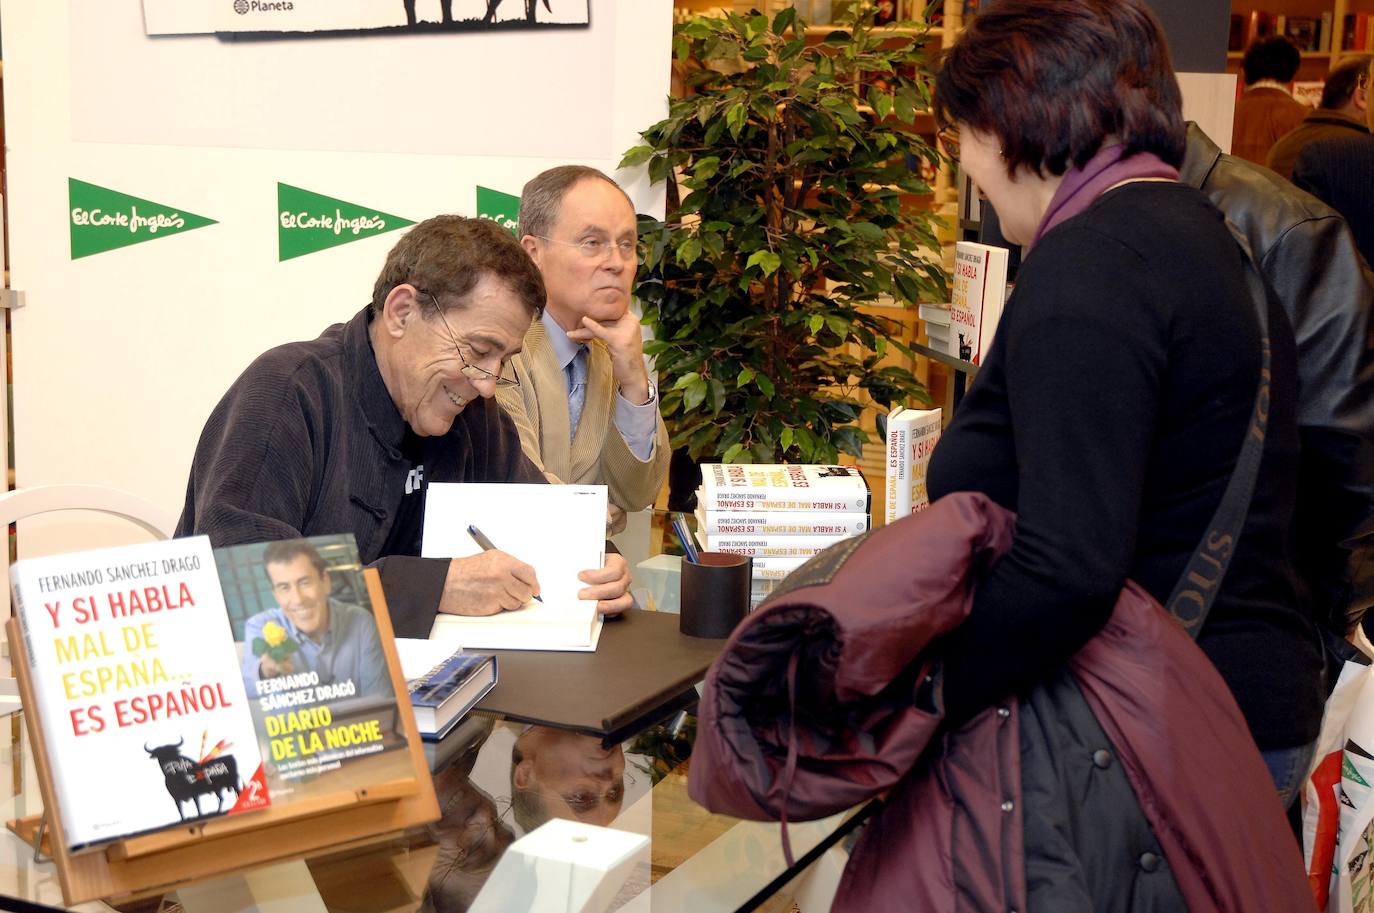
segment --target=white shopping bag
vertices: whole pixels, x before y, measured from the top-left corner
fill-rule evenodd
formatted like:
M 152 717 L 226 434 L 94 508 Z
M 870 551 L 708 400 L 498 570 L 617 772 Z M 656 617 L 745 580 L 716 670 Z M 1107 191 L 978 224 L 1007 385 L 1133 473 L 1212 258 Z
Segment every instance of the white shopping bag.
M 1303 787 L 1303 837 L 1304 859 L 1318 909 L 1330 913 L 1371 913 L 1374 909 L 1374 852 L 1374 744 L 1374 667 L 1347 662 L 1328 701 L 1311 769 Z

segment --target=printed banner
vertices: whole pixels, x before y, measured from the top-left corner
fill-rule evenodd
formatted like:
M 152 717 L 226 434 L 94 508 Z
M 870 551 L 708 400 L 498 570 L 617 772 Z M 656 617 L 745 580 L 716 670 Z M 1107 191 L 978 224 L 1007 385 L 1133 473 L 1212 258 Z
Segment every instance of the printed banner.
M 478 218 L 496 221 L 514 234 L 518 234 L 519 197 L 503 192 L 478 185 L 476 189 L 476 210 Z
M 157 239 L 214 224 L 214 220 L 163 204 L 136 197 L 69 177 L 70 251 L 73 260 L 115 249 Z
M 390 31 L 472 30 L 590 25 L 589 0 L 142 0 L 146 35 L 165 35 L 244 32 L 267 33 L 385 30 Z
M 279 262 L 413 225 L 414 221 L 278 182 L 278 212 Z

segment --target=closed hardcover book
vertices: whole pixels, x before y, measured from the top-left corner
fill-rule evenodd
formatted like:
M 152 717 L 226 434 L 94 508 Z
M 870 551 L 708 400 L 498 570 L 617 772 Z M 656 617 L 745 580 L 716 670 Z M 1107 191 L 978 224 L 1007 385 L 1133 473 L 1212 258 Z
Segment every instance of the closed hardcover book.
M 706 536 L 719 535 L 779 536 L 790 535 L 833 535 L 845 537 L 861 534 L 870 528 L 870 518 L 867 512 L 853 511 L 765 511 L 743 512 L 706 510 L 701 507 L 702 497 L 698 492 L 698 507 L 695 514 L 699 530 Z
M 701 464 L 703 483 L 698 501 L 706 511 L 809 511 L 814 510 L 868 512 L 871 506 L 868 483 L 857 466 L 801 464 Z
M 497 658 L 489 654 L 462 651 L 450 652 L 450 646 L 439 641 L 398 639 L 397 644 L 419 731 L 423 739 L 436 740 L 443 737 L 498 681 Z M 445 654 L 435 662 L 436 651 Z
M 263 808 L 273 801 L 264 778 L 263 762 L 208 539 L 199 537 L 23 560 L 13 565 L 11 581 L 34 700 L 33 714 L 41 730 L 57 796 L 63 837 L 69 852 L 93 849 L 117 840 L 202 819 Z
M 974 242 L 956 242 L 954 280 L 948 353 L 978 365 L 991 345 L 1005 303 L 1009 256 L 1008 249 Z

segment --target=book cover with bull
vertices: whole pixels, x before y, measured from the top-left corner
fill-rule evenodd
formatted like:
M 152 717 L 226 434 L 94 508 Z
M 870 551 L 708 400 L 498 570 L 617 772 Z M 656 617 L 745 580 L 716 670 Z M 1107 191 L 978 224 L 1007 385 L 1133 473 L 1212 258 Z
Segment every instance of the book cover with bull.
M 271 803 L 261 755 L 208 538 L 191 538 L 22 560 L 13 566 L 11 579 L 43 735 L 57 792 L 65 841 L 73 853 L 195 820 L 259 809 Z
M 229 624 L 238 648 L 240 677 L 247 694 L 274 804 L 279 805 L 413 776 L 398 700 L 352 534 L 340 534 L 214 549 Z

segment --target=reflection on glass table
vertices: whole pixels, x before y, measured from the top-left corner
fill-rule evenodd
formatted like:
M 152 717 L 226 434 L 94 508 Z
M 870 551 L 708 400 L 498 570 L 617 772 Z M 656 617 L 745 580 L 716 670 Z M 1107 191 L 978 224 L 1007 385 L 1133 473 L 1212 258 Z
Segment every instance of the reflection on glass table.
M 356 842 L 307 859 L 294 877 L 300 903 L 287 909 L 403 913 L 462 913 L 469 910 L 534 910 L 535 906 L 512 906 L 510 886 L 479 896 L 513 843 L 551 819 L 562 818 L 648 837 L 648 847 L 587 910 L 591 913 L 613 910 L 644 911 L 788 910 L 794 896 L 813 898 L 804 909 L 826 909 L 844 856 L 837 842 L 859 818 L 841 815 L 819 822 L 789 824 L 797 864 L 791 868 L 784 863 L 778 824 L 747 822 L 707 812 L 687 797 L 687 774 L 696 720 L 686 713 L 646 727 L 624 743 L 607 746 L 592 736 L 472 713 L 438 747 L 434 779 L 441 815 L 438 822 L 397 835 Z M 34 863 L 32 849 L 10 832 L 0 837 L 0 894 L 61 908 L 61 892 L 51 863 Z M 0 722 L 0 736 L 6 743 L 2 812 L 6 821 L 42 810 L 27 738 L 19 714 Z M 118 902 L 114 909 L 139 913 L 170 913 L 179 897 L 156 895 Z M 72 909 L 108 912 L 109 904 L 89 903 Z M 187 913 L 202 909 L 183 891 Z M 822 864 L 806 868 L 825 851 Z M 531 896 L 528 884 L 517 896 Z

